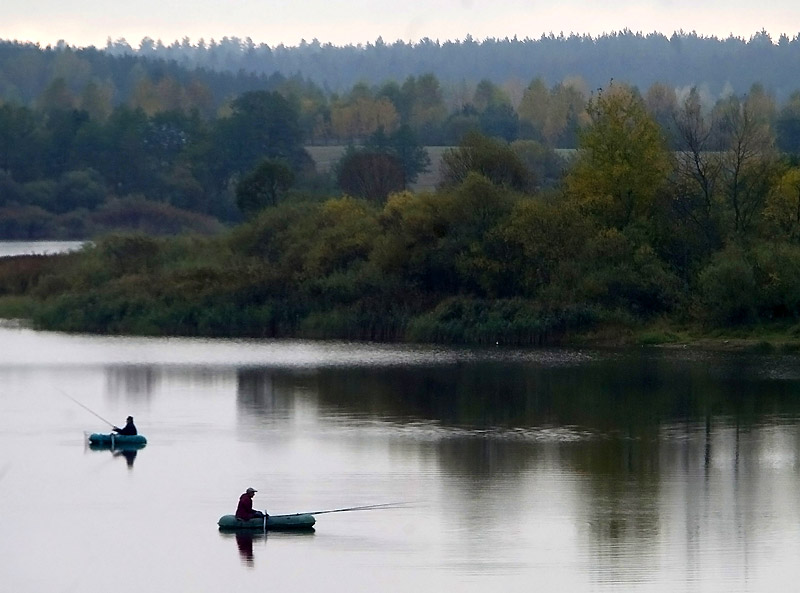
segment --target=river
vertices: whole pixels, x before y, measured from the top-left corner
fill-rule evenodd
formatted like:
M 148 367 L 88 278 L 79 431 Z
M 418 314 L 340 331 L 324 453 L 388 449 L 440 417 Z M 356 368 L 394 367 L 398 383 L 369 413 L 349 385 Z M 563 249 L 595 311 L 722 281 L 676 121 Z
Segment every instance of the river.
M 800 497 L 798 493 L 800 429 L 800 368 L 796 356 L 639 349 L 622 351 L 465 349 L 321 342 L 124 338 L 50 333 L 0 325 L 0 562 L 4 592 L 112 590 L 116 592 L 267 590 L 288 592 L 529 591 L 767 592 L 793 590 L 800 581 Z M 218 532 L 216 519 L 234 511 L 238 497 L 249 486 L 256 488 L 255 506 L 276 514 L 402 502 L 398 508 L 318 515 L 314 534 L 227 534 Z M 130 414 L 149 442 L 133 456 L 87 447 L 84 432 L 106 432 Z
M 78 250 L 87 243 L 83 241 L 0 241 L 0 257 L 4 257 L 24 255 L 40 255 L 62 253 Z

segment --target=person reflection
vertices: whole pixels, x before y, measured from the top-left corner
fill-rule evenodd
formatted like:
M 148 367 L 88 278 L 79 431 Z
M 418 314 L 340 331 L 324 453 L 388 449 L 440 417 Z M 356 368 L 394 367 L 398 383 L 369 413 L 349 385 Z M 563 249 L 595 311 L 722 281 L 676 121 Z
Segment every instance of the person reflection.
M 253 545 L 253 540 L 254 538 L 252 533 L 237 531 L 235 536 L 240 556 L 243 563 L 249 566 L 253 566 L 254 562 Z
M 111 452 L 114 457 L 119 457 L 121 456 L 125 458 L 128 468 L 132 469 L 135 460 L 138 452 L 136 449 L 119 449 Z

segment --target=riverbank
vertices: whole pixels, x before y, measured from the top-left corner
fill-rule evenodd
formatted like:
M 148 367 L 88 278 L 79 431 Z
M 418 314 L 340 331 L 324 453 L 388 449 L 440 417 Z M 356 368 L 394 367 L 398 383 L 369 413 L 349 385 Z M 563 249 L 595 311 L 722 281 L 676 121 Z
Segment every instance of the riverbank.
M 690 349 L 725 352 L 784 352 L 789 353 L 800 352 L 800 324 L 744 327 L 725 330 L 717 328 L 705 329 L 701 327 L 680 325 L 671 326 L 662 323 L 636 328 L 610 327 L 599 328 L 583 335 L 571 337 L 567 342 L 570 346 L 621 347 L 653 347 L 669 349 Z
M 526 346 L 532 348 L 559 346 L 579 348 L 619 349 L 647 347 L 654 348 L 699 350 L 713 352 L 772 353 L 800 353 L 800 326 L 740 329 L 735 332 L 724 333 L 719 330 L 703 333 L 697 328 L 678 327 L 670 328 L 660 325 L 640 328 L 628 328 L 617 326 L 600 327 L 590 332 L 571 335 L 553 344 L 544 344 L 540 346 Z M 12 313 L 20 314 L 27 309 L 18 300 L 12 303 L 6 298 L 0 298 L 0 328 L 21 329 L 37 329 L 31 319 L 23 317 L 2 317 Z M 151 337 L 173 337 L 166 335 L 151 335 Z M 216 338 L 226 338 L 217 334 Z M 290 337 L 276 339 L 295 339 Z M 514 345 L 519 348 L 526 347 Z

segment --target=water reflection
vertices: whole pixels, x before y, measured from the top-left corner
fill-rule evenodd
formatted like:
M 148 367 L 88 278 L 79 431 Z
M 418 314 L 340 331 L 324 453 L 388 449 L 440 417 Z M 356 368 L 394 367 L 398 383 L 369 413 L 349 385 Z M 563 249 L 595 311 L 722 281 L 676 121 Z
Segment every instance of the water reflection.
M 121 397 L 131 401 L 148 401 L 159 387 L 160 375 L 151 365 L 126 365 L 124 366 L 110 366 L 105 369 L 106 387 L 106 393 L 114 399 Z
M 76 352 L 74 337 L 46 335 L 68 362 L 42 363 L 18 356 L 17 337 L 39 353 L 39 334 L 0 332 L 0 481 L 9 524 L 0 535 L 0 546 L 11 554 L 3 582 L 10 591 L 56 590 L 89 557 L 107 582 L 146 561 L 162 589 L 213 591 L 247 573 L 288 590 L 315 590 L 317 574 L 285 574 L 276 566 L 324 566 L 331 591 L 428 589 L 525 591 L 534 582 L 547 591 L 788 591 L 800 578 L 794 561 L 800 550 L 800 507 L 797 486 L 800 444 L 800 377 L 796 358 L 643 351 L 543 357 L 535 353 L 462 357 L 460 352 L 421 362 L 383 363 L 394 355 L 385 347 L 371 364 L 349 364 L 344 347 L 315 345 L 301 364 L 281 365 L 258 357 L 290 356 L 283 345 L 187 342 L 81 338 L 83 350 Z M 213 520 L 244 483 L 269 486 L 269 507 L 277 512 L 404 500 L 419 501 L 412 510 L 327 517 L 316 540 L 286 542 L 284 534 L 241 533 L 213 537 Z M 92 463 L 78 455 L 75 434 L 86 426 L 88 415 L 53 392 L 53 384 L 78 395 L 92 409 L 111 419 L 134 415 L 152 441 L 144 465 L 116 450 Z M 60 485 L 42 492 L 48 506 L 65 502 L 58 529 L 24 519 L 30 480 Z M 123 525 L 138 553 L 134 561 L 109 546 L 96 525 Z M 43 538 L 63 553 L 50 576 L 34 558 Z M 163 506 L 176 487 L 195 492 L 169 513 Z M 150 586 L 141 580 L 128 582 L 125 593 Z M 196 566 L 197 556 L 227 560 Z M 180 551 L 169 534 L 184 534 Z M 154 516 L 161 537 L 153 537 Z M 28 585 L 33 574 L 43 581 Z
M 477 532 L 507 522 L 509 512 L 525 514 L 551 485 L 533 478 L 555 472 L 565 481 L 553 496 L 572 499 L 574 521 L 596 568 L 591 574 L 595 583 L 642 583 L 664 570 L 647 561 L 682 551 L 686 564 L 700 570 L 708 560 L 708 545 L 724 546 L 725 553 L 746 555 L 746 532 L 765 529 L 759 512 L 781 517 L 786 511 L 782 503 L 763 499 L 773 486 L 768 464 L 796 467 L 795 451 L 800 443 L 800 385 L 774 368 L 786 368 L 786 361 L 741 355 L 705 360 L 702 354 L 667 356 L 644 352 L 590 359 L 579 372 L 568 365 L 547 366 L 495 360 L 413 367 L 318 368 L 315 372 L 251 368 L 237 372 L 237 407 L 242 417 L 264 422 L 279 416 L 291 419 L 310 412 L 323 431 L 327 426 L 341 440 L 349 431 L 359 453 L 370 443 L 388 439 L 395 455 L 432 461 L 447 490 L 448 507 L 456 516 L 469 518 L 466 529 Z M 716 521 L 723 500 L 731 520 L 720 537 Z M 774 431 L 774 438 L 765 439 L 765 431 Z
M 277 415 L 281 417 L 292 416 L 296 411 L 297 401 L 296 397 L 298 391 L 303 391 L 306 395 L 316 393 L 316 387 L 308 373 L 294 373 L 269 369 L 247 368 L 236 371 L 236 400 L 238 410 L 245 416 L 258 418 L 263 420 Z
M 237 405 L 243 412 L 261 415 L 267 415 L 281 403 L 275 383 L 276 379 L 273 372 L 265 370 L 242 369 L 237 372 Z M 282 398 L 284 404 L 288 403 L 288 398 Z
M 257 553 L 268 553 L 266 549 L 268 541 L 275 538 L 282 540 L 287 540 L 295 538 L 306 539 L 304 538 L 314 537 L 315 531 L 312 529 L 305 531 L 289 531 L 271 532 L 255 530 L 239 530 L 231 531 L 225 530 L 219 531 L 220 537 L 226 540 L 234 539 L 240 559 L 242 565 L 251 568 L 256 566 L 256 557 Z M 261 552 L 256 551 L 260 548 L 262 548 Z
M 106 451 L 110 452 L 113 458 L 120 458 L 125 460 L 129 470 L 132 470 L 139 451 L 146 445 L 141 445 L 135 446 L 131 445 L 123 446 L 113 446 L 106 444 L 89 443 L 88 448 L 92 451 Z
M 128 468 L 132 469 L 135 460 L 137 456 L 137 449 L 121 449 L 113 452 L 114 457 L 123 457 L 126 461 Z
M 237 532 L 235 535 L 236 542 L 242 563 L 248 566 L 253 566 L 254 562 L 253 546 L 253 542 L 256 536 L 251 532 Z M 258 534 L 258 538 L 266 538 L 266 532 Z

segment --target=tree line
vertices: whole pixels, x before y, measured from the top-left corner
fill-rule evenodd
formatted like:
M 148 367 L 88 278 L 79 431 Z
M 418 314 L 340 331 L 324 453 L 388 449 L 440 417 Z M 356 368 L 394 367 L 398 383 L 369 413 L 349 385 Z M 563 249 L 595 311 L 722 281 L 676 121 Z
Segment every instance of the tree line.
M 279 73 L 288 77 L 298 72 L 328 91 L 340 93 L 360 82 L 379 84 L 388 78 L 398 80 L 434 72 L 447 87 L 464 81 L 474 84 L 485 78 L 498 85 L 511 80 L 527 81 L 540 76 L 551 86 L 569 77 L 582 77 L 592 89 L 603 86 L 613 77 L 643 89 L 659 81 L 677 88 L 704 87 L 716 98 L 727 92 L 743 94 L 753 81 L 759 81 L 780 100 L 785 100 L 793 90 L 800 66 L 800 36 L 789 37 L 785 33 L 774 39 L 764 30 L 755 32 L 749 39 L 732 36 L 723 39 L 679 30 L 669 35 L 654 32 L 645 34 L 626 29 L 596 37 L 573 33 L 542 34 L 537 38 L 487 38 L 479 41 L 468 34 L 464 39 L 444 40 L 425 38 L 415 42 L 399 40 L 388 42 L 379 37 L 374 43 L 338 46 L 316 40 L 303 40 L 296 46 L 257 44 L 248 38 L 227 37 L 217 40 L 154 40 L 145 36 L 135 48 L 124 39 L 108 40 L 104 51 L 112 55 L 127 56 L 134 55 L 175 61 L 187 67 L 236 72 L 240 70 L 262 74 Z
M 0 48 L 0 234 L 5 238 L 86 237 L 118 227 L 166 234 L 184 230 L 211 232 L 236 221 L 267 199 L 274 203 L 287 192 L 320 198 L 337 193 L 377 200 L 409 187 L 432 166 L 421 146 L 456 146 L 473 131 L 509 143 L 523 159 L 537 189 L 556 186 L 566 166 L 553 149 L 574 149 L 591 118 L 589 106 L 599 93 L 580 78 L 570 77 L 550 86 L 539 76 L 525 86 L 482 79 L 471 85 L 447 87 L 432 73 L 371 85 L 361 81 L 342 94 L 327 92 L 299 75 L 292 77 L 186 69 L 175 63 L 129 55 L 114 55 L 94 49 L 42 48 L 28 44 L 3 43 Z M 683 142 L 675 114 L 690 95 L 704 115 L 718 119 L 732 98 L 747 96 L 771 130 L 777 148 L 788 155 L 800 152 L 800 92 L 795 91 L 782 103 L 761 83 L 751 84 L 746 95 L 728 94 L 716 99 L 702 86 L 683 90 L 658 81 L 642 91 L 632 86 L 672 150 L 681 150 Z M 340 145 L 349 147 L 332 171 L 317 171 L 304 145 Z M 716 130 L 703 142 L 704 151 L 716 151 L 725 142 Z M 253 175 L 273 184 L 266 194 L 252 187 Z
M 534 140 L 509 142 L 471 129 L 443 157 L 441 184 L 434 192 L 412 192 L 395 186 L 383 194 L 359 196 L 356 192 L 315 198 L 283 189 L 298 172 L 285 158 L 258 158 L 247 183 L 237 183 L 236 194 L 248 206 L 245 221 L 226 232 L 205 238 L 194 235 L 162 240 L 140 234 L 106 236 L 82 252 L 50 258 L 15 258 L 0 267 L 0 312 L 31 317 L 38 326 L 64 330 L 150 334 L 266 336 L 522 344 L 554 343 L 607 328 L 658 327 L 649 339 L 669 340 L 678 327 L 691 326 L 705 332 L 769 326 L 796 337 L 800 294 L 800 165 L 777 147 L 773 118 L 774 102 L 765 91 L 729 97 L 708 109 L 696 88 L 672 105 L 668 127 L 659 123 L 659 113 L 635 88 L 615 81 L 588 98 L 577 151 L 558 182 L 546 188 L 537 183 L 529 162 L 541 162 L 540 144 Z M 363 156 L 399 164 L 399 155 L 376 142 L 355 151 Z M 234 110 L 234 117 L 254 98 L 245 94 Z M 385 178 L 385 169 L 374 167 L 376 179 Z M 269 188 L 277 188 L 279 199 L 272 200 Z

